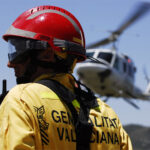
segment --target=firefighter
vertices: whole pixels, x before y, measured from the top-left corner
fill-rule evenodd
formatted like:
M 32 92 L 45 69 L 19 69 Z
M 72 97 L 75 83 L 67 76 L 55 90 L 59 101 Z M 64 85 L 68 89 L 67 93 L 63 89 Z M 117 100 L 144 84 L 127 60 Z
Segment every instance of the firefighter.
M 8 67 L 14 69 L 17 83 L 17 85 L 11 89 L 4 99 L 0 107 L 0 150 L 56 150 L 107 150 L 132 150 L 131 140 L 123 128 L 116 113 L 106 104 L 102 101 L 94 96 L 91 90 L 76 80 L 72 74 L 76 63 L 86 60 L 85 40 L 83 30 L 79 22 L 71 13 L 64 9 L 54 6 L 46 6 L 35 7 L 22 13 L 13 23 L 3 37 L 6 42 L 7 40 L 9 47 L 9 51 L 8 55 L 9 59 L 8 63 Z

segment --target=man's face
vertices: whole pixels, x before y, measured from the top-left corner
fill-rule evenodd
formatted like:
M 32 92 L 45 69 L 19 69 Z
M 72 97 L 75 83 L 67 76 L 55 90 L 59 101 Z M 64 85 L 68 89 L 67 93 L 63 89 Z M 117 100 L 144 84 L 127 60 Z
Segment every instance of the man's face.
M 18 79 L 18 77 L 22 77 L 25 73 L 28 65 L 30 61 L 30 58 L 28 59 L 24 62 L 20 63 L 15 63 L 15 64 L 10 62 L 9 61 L 7 65 L 9 68 L 13 68 L 15 73 L 15 75 Z

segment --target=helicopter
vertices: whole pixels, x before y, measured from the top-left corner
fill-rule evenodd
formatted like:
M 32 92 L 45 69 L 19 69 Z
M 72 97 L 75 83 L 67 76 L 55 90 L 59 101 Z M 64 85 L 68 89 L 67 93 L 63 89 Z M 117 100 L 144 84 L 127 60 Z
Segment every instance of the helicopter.
M 87 59 L 83 62 L 78 63 L 75 68 L 77 76 L 78 76 L 79 80 L 92 90 L 96 94 L 107 98 L 103 101 L 107 101 L 110 97 L 122 98 L 127 102 L 136 108 L 139 109 L 139 107 L 130 99 L 150 100 L 150 81 L 149 83 L 146 90 L 144 91 L 135 85 L 135 79 L 136 67 L 133 61 L 128 55 L 121 53 L 118 52 L 115 43 L 126 28 L 134 22 L 136 21 L 143 16 L 149 11 L 150 7 L 150 3 L 146 2 L 141 2 L 136 9 L 130 16 L 118 29 L 111 33 L 109 37 L 94 43 L 86 47 L 87 51 Z M 100 48 L 96 48 L 96 47 L 106 45 L 111 43 L 113 43 L 113 48 L 109 49 Z

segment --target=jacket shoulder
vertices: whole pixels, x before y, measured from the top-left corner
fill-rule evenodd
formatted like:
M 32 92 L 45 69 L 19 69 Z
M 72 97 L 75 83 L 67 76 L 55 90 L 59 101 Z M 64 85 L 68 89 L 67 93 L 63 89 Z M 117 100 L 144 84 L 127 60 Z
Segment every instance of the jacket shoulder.
M 115 117 L 119 118 L 115 111 L 114 111 L 112 107 L 111 107 L 99 98 L 97 100 L 99 105 L 102 112 L 102 113 L 106 114 L 105 113 L 110 116 L 117 116 Z
M 17 85 L 10 90 L 4 99 L 5 102 L 5 100 L 10 101 L 10 100 L 12 101 L 13 99 L 18 101 L 20 100 L 29 101 L 31 98 L 32 100 L 42 97 L 40 96 L 44 97 L 46 95 L 52 95 L 52 97 L 54 97 L 58 99 L 57 95 L 50 89 L 47 87 L 41 84 L 37 83 L 27 83 L 25 84 L 21 84 Z

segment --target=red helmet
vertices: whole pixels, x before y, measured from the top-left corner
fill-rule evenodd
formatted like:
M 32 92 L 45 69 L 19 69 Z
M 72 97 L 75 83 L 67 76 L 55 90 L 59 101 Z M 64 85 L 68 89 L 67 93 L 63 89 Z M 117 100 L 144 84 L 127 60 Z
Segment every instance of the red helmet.
M 79 61 L 83 60 L 86 58 L 85 53 L 86 53 L 85 46 L 85 42 L 84 33 L 82 28 L 79 22 L 71 13 L 64 9 L 58 7 L 52 6 L 39 6 L 26 11 L 17 18 L 10 27 L 7 32 L 3 36 L 3 37 L 6 41 L 11 37 L 21 37 L 25 38 L 38 40 L 42 41 L 46 41 L 55 51 L 60 51 L 66 49 L 67 52 L 79 56 Z

